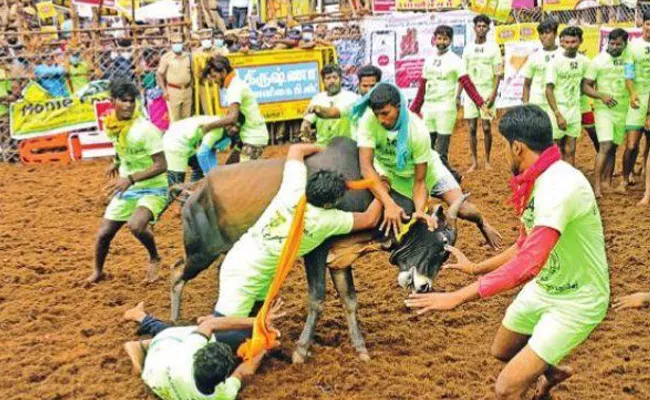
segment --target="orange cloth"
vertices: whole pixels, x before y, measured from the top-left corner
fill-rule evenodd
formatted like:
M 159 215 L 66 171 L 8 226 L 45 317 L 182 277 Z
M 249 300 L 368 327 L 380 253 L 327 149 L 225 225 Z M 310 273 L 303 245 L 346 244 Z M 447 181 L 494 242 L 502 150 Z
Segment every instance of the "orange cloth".
M 238 348 L 237 355 L 245 361 L 250 361 L 256 356 L 265 350 L 278 346 L 277 336 L 276 332 L 268 330 L 265 323 L 268 311 L 296 260 L 298 253 L 304 229 L 304 217 L 307 204 L 306 198 L 303 194 L 295 210 L 292 223 L 288 235 L 278 262 L 277 270 L 262 307 L 258 313 L 254 321 L 252 338 L 249 339 Z M 356 181 L 349 181 L 345 183 L 347 187 L 352 190 L 356 190 L 369 189 L 375 182 L 370 179 Z

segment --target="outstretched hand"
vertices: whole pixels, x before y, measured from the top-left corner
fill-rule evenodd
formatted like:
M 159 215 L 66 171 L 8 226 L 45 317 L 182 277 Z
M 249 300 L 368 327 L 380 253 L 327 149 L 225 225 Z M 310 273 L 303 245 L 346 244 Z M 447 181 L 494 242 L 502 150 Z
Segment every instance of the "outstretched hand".
M 463 272 L 467 274 L 473 274 L 474 272 L 475 264 L 468 259 L 460 250 L 452 246 L 448 245 L 444 248 L 449 252 L 456 258 L 456 262 L 454 263 L 445 264 L 442 268 L 445 269 L 454 269 Z
M 411 293 L 405 303 L 406 307 L 417 309 L 417 314 L 420 315 L 435 310 L 449 310 L 453 309 L 462 303 L 462 298 L 461 300 L 454 291 L 449 293 Z
M 409 218 L 404 209 L 395 203 L 392 203 L 385 207 L 384 212 L 384 218 L 381 224 L 379 229 L 384 232 L 385 236 L 389 236 L 392 229 L 396 238 L 402 229 L 402 220 L 408 220 Z

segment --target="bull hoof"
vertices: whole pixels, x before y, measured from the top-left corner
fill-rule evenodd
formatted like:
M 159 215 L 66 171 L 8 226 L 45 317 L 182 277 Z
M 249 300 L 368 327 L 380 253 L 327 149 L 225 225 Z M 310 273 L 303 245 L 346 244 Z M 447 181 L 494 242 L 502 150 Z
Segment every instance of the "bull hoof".
M 311 353 L 306 350 L 299 347 L 293 352 L 292 357 L 292 363 L 295 364 L 304 364 L 306 360 L 307 357 L 311 355 Z
M 360 361 L 365 362 L 370 362 L 371 360 L 371 358 L 367 350 L 365 349 L 361 350 L 358 350 L 358 356 Z

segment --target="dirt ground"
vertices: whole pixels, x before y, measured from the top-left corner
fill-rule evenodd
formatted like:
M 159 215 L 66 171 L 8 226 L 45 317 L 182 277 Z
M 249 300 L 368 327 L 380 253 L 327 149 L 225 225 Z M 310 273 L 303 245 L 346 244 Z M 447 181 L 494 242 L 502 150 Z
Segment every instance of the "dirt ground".
M 136 337 L 134 324 L 121 322 L 122 311 L 144 300 L 148 311 L 164 319 L 169 317 L 169 269 L 163 269 L 164 279 L 148 286 L 141 282 L 145 275 L 146 252 L 125 229 L 114 239 L 105 269 L 112 277 L 89 290 L 77 284 L 91 273 L 94 239 L 104 208 L 101 192 L 107 160 L 59 166 L 0 165 L 0 331 L 1 399 L 154 399 L 132 370 L 121 344 Z M 490 356 L 491 343 L 505 310 L 517 291 L 482 302 L 471 303 L 452 311 L 417 317 L 403 305 L 406 294 L 396 286 L 396 269 L 387 262 L 387 254 L 371 254 L 356 265 L 355 272 L 362 328 L 373 360 L 369 363 L 358 362 L 350 343 L 343 314 L 330 281 L 324 315 L 319 324 L 312 357 L 305 365 L 294 366 L 281 359 L 269 359 L 240 395 L 245 399 L 493 399 L 493 385 L 502 365 Z M 622 312 L 610 312 L 599 328 L 565 361 L 579 372 L 555 391 L 557 399 L 650 399 L 650 310 Z M 650 288 L 649 259 L 650 209 L 634 207 L 644 188 L 637 184 L 628 196 L 610 194 L 601 202 L 614 297 Z M 509 169 L 505 141 L 499 137 L 495 139 L 492 169 L 466 175 L 463 186 L 491 223 L 501 231 L 509 245 L 518 231 L 511 209 L 507 206 Z M 296 265 L 282 291 L 289 316 L 278 324 L 283 332 L 283 352 L 290 356 L 306 317 L 306 283 L 301 265 Z M 210 312 L 216 298 L 217 271 L 213 267 L 191 282 L 184 291 L 184 322 Z M 170 266 L 182 253 L 181 226 L 177 207 L 166 213 L 155 229 L 158 246 L 165 263 Z M 467 222 L 461 224 L 458 246 L 475 261 L 494 254 L 482 247 L 480 233 Z M 463 171 L 469 166 L 466 130 L 454 134 L 451 162 Z M 459 272 L 442 272 L 435 284 L 435 290 L 452 290 L 473 281 Z M 589 175 L 595 154 L 584 135 L 578 148 L 579 167 Z M 287 148 L 266 149 L 266 157 L 280 156 Z

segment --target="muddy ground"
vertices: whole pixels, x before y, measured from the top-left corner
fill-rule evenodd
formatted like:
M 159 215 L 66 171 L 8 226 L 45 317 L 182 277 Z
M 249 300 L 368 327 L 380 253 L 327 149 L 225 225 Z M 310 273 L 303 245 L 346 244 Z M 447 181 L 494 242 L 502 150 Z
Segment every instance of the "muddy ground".
M 94 238 L 105 207 L 101 193 L 108 160 L 57 166 L 0 165 L 0 366 L 0 399 L 154 399 L 133 372 L 121 344 L 136 337 L 133 324 L 120 322 L 123 311 L 143 300 L 151 313 L 166 319 L 169 315 L 169 269 L 163 269 L 164 280 L 148 285 L 141 282 L 145 275 L 146 252 L 126 229 L 115 238 L 105 267 L 111 279 L 89 289 L 76 284 L 91 274 Z M 371 254 L 356 265 L 355 272 L 362 328 L 373 360 L 369 363 L 358 362 L 350 343 L 343 313 L 329 281 L 325 314 L 320 322 L 312 356 L 306 365 L 294 366 L 280 359 L 269 360 L 240 395 L 244 399 L 492 399 L 493 385 L 502 365 L 489 355 L 491 342 L 506 308 L 517 291 L 489 300 L 468 304 L 453 311 L 417 317 L 402 305 L 406 295 L 396 284 L 396 269 L 388 263 L 386 254 Z M 617 313 L 611 311 L 601 326 L 565 361 L 579 372 L 555 391 L 557 399 L 650 399 L 650 310 Z M 614 297 L 650 287 L 649 261 L 650 209 L 634 207 L 644 188 L 637 184 L 629 195 L 610 194 L 601 202 Z M 462 186 L 510 245 L 517 233 L 516 220 L 507 204 L 509 172 L 505 140 L 495 138 L 492 169 L 467 174 Z M 283 352 L 290 356 L 306 316 L 306 284 L 301 264 L 295 267 L 282 292 L 289 316 L 279 324 L 283 334 Z M 184 321 L 210 312 L 216 299 L 217 271 L 213 267 L 188 284 L 184 296 Z M 182 255 L 181 226 L 177 207 L 166 213 L 155 229 L 158 246 L 167 266 Z M 468 223 L 462 223 L 458 245 L 475 261 L 494 254 L 482 246 L 480 233 Z M 451 162 L 463 171 L 469 166 L 466 130 L 461 129 L 453 137 Z M 471 282 L 472 278 L 456 272 L 443 272 L 435 284 L 435 290 L 452 290 Z M 578 148 L 578 166 L 590 175 L 594 157 L 590 142 L 583 135 Z M 268 148 L 265 157 L 280 157 L 287 147 Z

